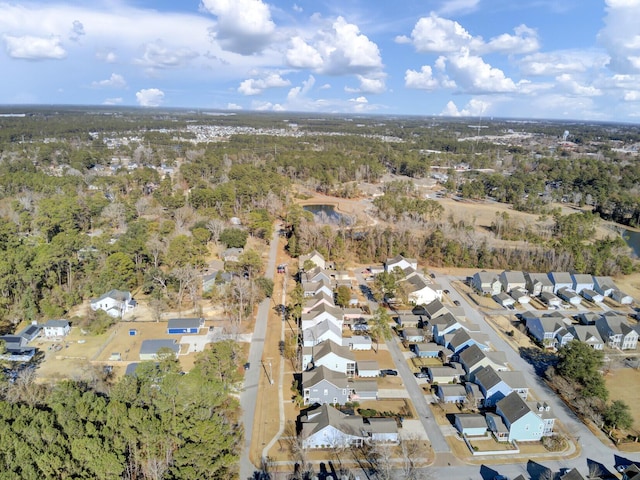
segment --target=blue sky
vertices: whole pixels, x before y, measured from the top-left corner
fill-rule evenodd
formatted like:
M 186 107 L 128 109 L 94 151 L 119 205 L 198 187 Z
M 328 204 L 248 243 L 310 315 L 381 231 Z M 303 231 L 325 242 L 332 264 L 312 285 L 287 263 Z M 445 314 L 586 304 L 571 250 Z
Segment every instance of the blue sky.
M 640 123 L 640 0 L 158 0 L 34 1 L 0 2 L 0 104 L 104 104 L 250 110 L 567 119 Z

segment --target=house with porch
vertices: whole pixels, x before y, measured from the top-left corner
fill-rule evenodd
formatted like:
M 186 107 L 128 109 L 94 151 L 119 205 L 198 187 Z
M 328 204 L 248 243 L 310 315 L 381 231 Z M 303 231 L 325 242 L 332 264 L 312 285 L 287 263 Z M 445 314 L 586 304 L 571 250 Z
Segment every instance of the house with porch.
M 544 420 L 534 413 L 526 402 L 515 392 L 513 392 L 498 402 L 496 406 L 496 414 L 500 416 L 509 432 L 507 439 L 510 442 L 529 442 L 538 441 L 542 438 L 545 428 L 545 424 Z
M 314 368 L 324 366 L 331 370 L 344 373 L 349 377 L 354 377 L 356 370 L 356 362 L 353 353 L 349 348 L 338 344 L 330 340 L 326 340 L 315 347 L 311 347 L 303 348 L 303 356 L 302 371 L 307 370 L 308 366 L 313 362 Z
M 301 315 L 301 328 L 303 331 L 312 327 L 326 320 L 330 320 L 342 330 L 344 321 L 343 310 L 337 307 L 329 305 L 323 303 L 319 305 L 312 310 Z
M 550 348 L 554 348 L 558 346 L 562 346 L 572 339 L 565 333 L 568 333 L 567 328 L 571 322 L 558 312 L 548 314 L 527 316 L 526 321 L 526 327 L 531 336 L 539 342 L 545 347 Z
M 489 350 L 490 348 L 489 338 L 486 334 L 477 332 L 469 332 L 465 329 L 461 328 L 454 333 L 445 335 L 445 343 L 449 349 L 453 351 L 455 355 L 458 354 L 467 348 L 473 345 L 477 345 L 482 350 Z
M 625 317 L 610 311 L 605 313 L 597 320 L 595 325 L 603 340 L 609 348 L 618 348 L 622 350 L 632 350 L 637 348 L 638 338 L 638 332 L 628 324 Z
M 332 448 L 342 448 L 355 447 L 379 442 L 392 443 L 398 443 L 398 431 L 396 422 L 392 419 L 371 419 L 367 420 L 360 416 L 344 414 L 326 403 L 319 407 L 309 411 L 299 419 L 302 425 L 301 436 L 303 449 Z
M 593 276 L 594 287 L 593 289 L 605 297 L 610 297 L 615 289 L 617 288 L 612 278 L 608 276 Z

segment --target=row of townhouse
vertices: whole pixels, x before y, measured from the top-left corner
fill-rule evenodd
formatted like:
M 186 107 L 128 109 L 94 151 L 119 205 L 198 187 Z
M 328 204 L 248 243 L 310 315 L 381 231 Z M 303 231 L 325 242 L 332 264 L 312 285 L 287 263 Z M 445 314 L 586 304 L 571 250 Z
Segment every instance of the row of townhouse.
M 376 378 L 381 373 L 377 361 L 356 361 L 354 350 L 371 350 L 371 338 L 365 334 L 343 337 L 343 328 L 346 322 L 352 324 L 356 318 L 362 318 L 362 312 L 358 309 L 337 307 L 334 302 L 333 285 L 351 284 L 347 274 L 325 270 L 328 264 L 316 250 L 300 258 L 301 273 L 300 278 L 306 300 L 303 306 L 300 324 L 302 336 L 302 393 L 304 405 L 318 405 L 300 417 L 301 428 L 300 435 L 304 448 L 340 448 L 374 442 L 398 442 L 398 428 L 394 419 L 368 419 L 355 415 L 347 415 L 330 405 L 343 405 L 348 402 L 378 399 L 378 384 Z M 310 260 L 315 264 L 314 268 L 303 270 Z
M 517 302 L 523 304 L 529 303 L 531 297 L 538 297 L 550 307 L 560 306 L 563 301 L 578 306 L 584 298 L 593 302 L 602 302 L 605 297 L 610 297 L 622 304 L 629 304 L 633 303 L 633 298 L 616 287 L 611 277 L 563 272 L 537 273 L 514 271 L 504 271 L 499 274 L 484 271 L 474 273 L 471 279 L 471 285 L 475 290 L 484 295 L 491 295 L 504 306 Z
M 489 430 L 500 441 L 538 441 L 541 437 L 553 434 L 554 418 L 547 404 L 528 401 L 529 387 L 522 372 L 510 370 L 504 352 L 491 350 L 487 337 L 479 332 L 477 326 L 466 322 L 463 311 L 443 305 L 439 300 L 424 306 L 423 314 L 416 319 L 407 315 L 398 317 L 398 323 L 405 326 L 402 332 L 405 341 L 412 342 L 411 347 L 417 356 L 439 357 L 445 364 L 441 367 L 431 367 L 427 369 L 427 377 L 434 385 L 434 392 L 442 403 L 468 403 L 484 412 L 483 414 L 456 414 L 454 425 L 464 435 L 485 435 Z
M 595 350 L 602 350 L 606 346 L 623 350 L 633 350 L 637 348 L 638 340 L 640 333 L 640 325 L 631 326 L 628 322 L 626 316 L 613 311 L 609 311 L 599 314 L 581 314 L 577 316 L 581 323 L 575 325 L 570 318 L 565 316 L 558 312 L 546 313 L 541 315 L 535 312 L 526 312 L 521 315 L 522 320 L 525 324 L 529 334 L 546 348 L 560 348 L 565 346 L 573 339 L 586 343 Z

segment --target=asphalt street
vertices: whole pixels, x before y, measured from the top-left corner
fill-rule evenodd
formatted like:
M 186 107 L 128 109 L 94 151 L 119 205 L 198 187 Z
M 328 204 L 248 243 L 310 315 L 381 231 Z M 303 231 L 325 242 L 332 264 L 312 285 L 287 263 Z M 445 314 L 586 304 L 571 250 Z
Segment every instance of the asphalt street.
M 240 459 L 240 479 L 252 478 L 256 468 L 249 458 L 249 453 L 253 431 L 254 418 L 257 400 L 259 379 L 265 373 L 261 367 L 268 317 L 271 306 L 271 299 L 267 298 L 260 303 L 256 318 L 255 326 L 250 346 L 248 360 L 250 367 L 245 373 L 244 385 L 240 397 L 240 404 L 242 411 L 242 422 L 244 426 L 244 444 Z M 276 257 L 277 253 L 279 225 L 276 225 L 270 244 L 268 262 L 264 277 L 273 279 L 275 272 Z

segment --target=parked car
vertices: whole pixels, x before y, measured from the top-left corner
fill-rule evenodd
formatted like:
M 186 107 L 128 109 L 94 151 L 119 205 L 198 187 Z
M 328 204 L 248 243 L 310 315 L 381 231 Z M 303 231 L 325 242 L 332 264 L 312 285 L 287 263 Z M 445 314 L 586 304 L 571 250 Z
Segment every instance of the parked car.
M 419 371 L 421 372 L 417 372 L 414 374 L 416 378 L 428 378 L 428 376 L 427 372 Z
M 245 371 L 250 369 L 250 362 L 248 362 L 244 364 L 244 369 Z
M 443 294 L 448 294 L 451 292 L 447 289 L 446 289 L 442 291 L 445 293 Z
M 454 300 L 454 305 L 459 306 L 461 305 L 460 301 L 456 300 Z
M 381 369 L 380 372 L 382 376 L 397 376 L 398 374 L 399 373 L 395 370 L 391 369 Z

